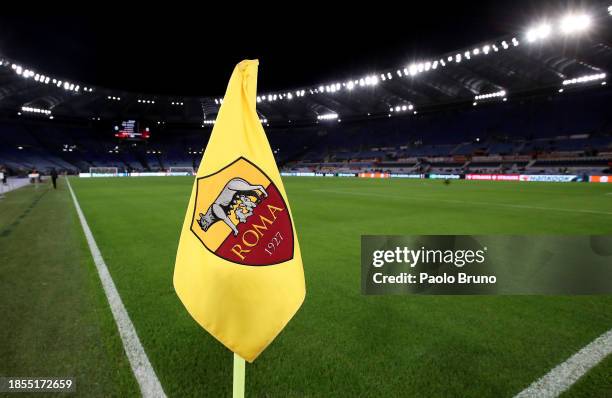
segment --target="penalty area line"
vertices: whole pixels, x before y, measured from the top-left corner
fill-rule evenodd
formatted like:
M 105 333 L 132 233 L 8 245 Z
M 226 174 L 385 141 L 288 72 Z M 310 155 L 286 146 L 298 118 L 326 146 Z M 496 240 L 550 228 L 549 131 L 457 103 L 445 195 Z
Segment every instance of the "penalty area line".
M 556 397 L 568 389 L 591 369 L 600 362 L 608 355 L 612 354 L 612 328 L 602 335 L 560 364 L 515 396 L 515 398 L 549 398 Z
M 127 356 L 133 373 L 139 385 L 141 393 L 143 397 L 166 397 L 162 387 L 138 337 L 133 324 L 126 310 L 103 258 L 72 188 L 68 178 L 65 178 L 85 236 L 102 284 L 106 296 L 121 338 L 123 346 Z

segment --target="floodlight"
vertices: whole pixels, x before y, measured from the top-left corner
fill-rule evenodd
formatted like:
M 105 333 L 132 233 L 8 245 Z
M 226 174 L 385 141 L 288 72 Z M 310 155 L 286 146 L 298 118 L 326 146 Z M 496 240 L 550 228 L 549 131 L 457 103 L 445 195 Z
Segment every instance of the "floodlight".
M 576 15 L 570 14 L 562 19 L 561 24 L 561 28 L 562 32 L 568 34 L 582 31 L 587 30 L 591 23 L 591 20 L 589 16 L 584 14 Z
M 551 26 L 548 24 L 542 24 L 530 29 L 527 33 L 526 38 L 528 42 L 534 42 L 538 40 L 544 39 L 550 35 L 551 31 Z M 515 39 L 512 40 L 513 44 L 517 45 L 515 43 Z

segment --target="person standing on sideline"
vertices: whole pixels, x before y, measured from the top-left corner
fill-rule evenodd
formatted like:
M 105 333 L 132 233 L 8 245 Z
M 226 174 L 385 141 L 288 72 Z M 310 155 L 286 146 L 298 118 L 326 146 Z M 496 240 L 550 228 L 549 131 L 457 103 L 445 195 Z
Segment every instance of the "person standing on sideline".
M 55 168 L 52 168 L 51 173 L 51 178 L 54 189 L 57 189 L 57 182 L 58 174 Z
M 0 173 L 2 173 L 2 179 L 0 182 L 1 184 L 6 185 L 7 185 L 8 170 L 7 170 L 5 166 L 0 166 Z
M 4 166 L 0 165 L 0 199 L 4 199 L 4 186 L 7 185 L 7 177 L 8 173 L 6 168 Z

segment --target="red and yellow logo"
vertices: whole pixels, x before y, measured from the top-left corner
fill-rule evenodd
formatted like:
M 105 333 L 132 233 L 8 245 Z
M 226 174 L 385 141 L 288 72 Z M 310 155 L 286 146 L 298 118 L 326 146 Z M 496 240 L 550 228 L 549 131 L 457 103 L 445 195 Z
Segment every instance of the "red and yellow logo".
M 191 231 L 209 251 L 224 259 L 241 265 L 262 266 L 277 264 L 293 259 L 293 231 L 291 218 L 284 199 L 274 184 L 263 171 L 246 159 L 241 157 L 224 168 L 212 174 L 197 179 L 197 189 Z

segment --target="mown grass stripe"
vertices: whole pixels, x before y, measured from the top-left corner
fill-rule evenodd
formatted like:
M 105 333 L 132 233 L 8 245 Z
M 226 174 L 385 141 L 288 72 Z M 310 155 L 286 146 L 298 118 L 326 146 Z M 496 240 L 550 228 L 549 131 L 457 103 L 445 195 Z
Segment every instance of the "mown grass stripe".
M 595 214 L 608 215 L 612 215 L 612 212 L 584 209 L 572 209 L 552 207 L 525 205 L 496 202 L 471 201 L 448 199 L 443 199 L 432 197 L 411 195 L 399 197 L 397 198 L 403 200 L 408 200 L 412 199 L 416 200 L 431 201 L 469 205 L 495 206 L 531 210 L 539 210 L 565 212 Z M 313 192 L 319 192 L 350 195 L 382 197 L 389 199 L 394 199 L 392 196 L 384 194 L 361 192 L 357 192 L 327 189 L 314 189 Z

